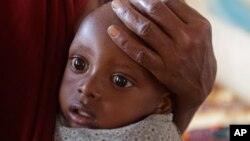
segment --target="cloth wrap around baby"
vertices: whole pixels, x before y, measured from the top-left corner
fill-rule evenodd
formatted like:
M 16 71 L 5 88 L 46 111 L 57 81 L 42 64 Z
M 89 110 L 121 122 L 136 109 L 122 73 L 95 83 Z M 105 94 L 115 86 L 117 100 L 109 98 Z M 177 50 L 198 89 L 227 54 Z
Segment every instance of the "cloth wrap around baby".
M 54 136 L 54 140 L 57 141 L 182 141 L 181 136 L 178 130 L 175 125 L 172 121 L 173 116 L 172 112 L 168 114 L 159 114 L 151 115 L 140 121 L 120 128 L 112 129 L 99 129 L 77 128 L 70 128 L 63 125 L 58 119 L 56 123 L 56 128 Z

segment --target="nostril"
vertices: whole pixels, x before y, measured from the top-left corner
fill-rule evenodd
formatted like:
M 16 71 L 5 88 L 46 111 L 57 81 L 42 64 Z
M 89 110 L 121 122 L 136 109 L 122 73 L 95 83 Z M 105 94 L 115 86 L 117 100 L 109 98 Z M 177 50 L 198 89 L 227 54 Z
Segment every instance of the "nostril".
M 82 90 L 80 89 L 78 89 L 78 93 L 82 93 Z
M 93 99 L 96 99 L 96 96 L 94 94 L 90 94 L 89 97 Z
M 77 91 L 78 94 L 81 95 L 81 98 L 85 98 L 86 100 L 86 98 L 94 100 L 98 100 L 100 98 L 100 94 L 92 91 L 88 89 L 82 88 L 78 88 Z
M 93 93 L 92 98 L 96 100 L 100 100 L 101 99 L 101 95 L 98 93 Z

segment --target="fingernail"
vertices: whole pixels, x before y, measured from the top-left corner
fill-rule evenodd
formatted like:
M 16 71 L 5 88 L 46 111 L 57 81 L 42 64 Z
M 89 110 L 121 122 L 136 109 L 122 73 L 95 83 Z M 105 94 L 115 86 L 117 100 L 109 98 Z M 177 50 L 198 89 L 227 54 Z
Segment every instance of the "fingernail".
M 113 0 L 111 4 L 112 8 L 116 9 L 117 8 L 121 6 L 122 4 L 120 0 Z
M 112 25 L 108 27 L 108 34 L 112 37 L 116 37 L 117 36 L 119 32 L 117 28 L 113 25 Z

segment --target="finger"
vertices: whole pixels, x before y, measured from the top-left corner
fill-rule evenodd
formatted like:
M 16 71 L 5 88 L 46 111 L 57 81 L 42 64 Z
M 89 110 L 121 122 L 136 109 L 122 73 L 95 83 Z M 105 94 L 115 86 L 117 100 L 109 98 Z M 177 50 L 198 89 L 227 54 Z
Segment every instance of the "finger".
M 185 24 L 181 19 L 172 12 L 172 10 L 167 7 L 164 3 L 159 0 L 130 0 L 133 6 L 140 10 L 141 12 L 145 13 L 152 19 L 159 26 L 167 33 L 169 33 L 172 38 L 177 37 L 181 34 L 182 30 L 180 29 L 184 28 Z
M 161 55 L 162 55 L 162 52 L 165 56 L 167 54 L 171 55 L 171 51 L 174 45 L 173 41 L 170 38 L 170 37 L 163 32 L 153 23 L 144 17 L 134 9 L 129 4 L 124 1 L 120 0 L 115 0 L 112 2 L 112 6 L 114 10 L 117 15 L 129 29 L 135 33 L 140 37 L 147 43 L 149 44 L 152 49 Z
M 184 0 L 160 0 L 162 1 L 183 21 L 188 24 L 191 23 L 193 23 L 194 20 L 200 20 L 201 18 L 203 19 L 205 18 L 201 15 L 195 10 L 188 5 L 186 4 Z
M 128 56 L 141 65 L 153 74 L 157 74 L 158 71 L 156 69 L 158 68 L 159 70 L 160 66 L 163 66 L 163 63 L 161 59 L 156 53 L 152 51 L 137 40 L 133 38 L 127 33 L 123 30 L 117 26 L 113 25 L 111 25 L 108 29 L 108 33 L 111 38 L 119 48 L 121 48 Z

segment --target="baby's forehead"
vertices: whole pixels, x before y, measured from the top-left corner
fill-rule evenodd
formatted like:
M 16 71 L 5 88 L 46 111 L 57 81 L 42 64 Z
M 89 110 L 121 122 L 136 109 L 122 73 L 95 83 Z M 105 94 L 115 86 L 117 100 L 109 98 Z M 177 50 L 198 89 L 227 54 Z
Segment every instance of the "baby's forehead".
M 89 15 L 87 15 L 81 23 L 81 26 L 85 26 L 89 24 L 92 24 L 92 28 L 99 31 L 99 32 L 103 32 L 106 33 L 109 26 L 112 25 L 117 25 L 125 30 L 125 31 L 130 32 L 125 26 L 119 19 L 113 11 L 111 7 L 111 3 L 110 2 L 106 4 L 105 4 L 91 12 Z

